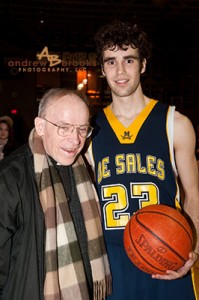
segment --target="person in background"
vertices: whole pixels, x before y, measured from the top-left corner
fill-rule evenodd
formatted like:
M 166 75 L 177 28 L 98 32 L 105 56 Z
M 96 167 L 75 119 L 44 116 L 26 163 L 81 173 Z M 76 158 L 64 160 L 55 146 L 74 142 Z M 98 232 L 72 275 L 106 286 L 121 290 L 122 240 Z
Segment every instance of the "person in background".
M 0 300 L 25 300 L 29 299 L 40 300 L 60 299 L 67 300 L 102 300 L 110 290 L 111 280 L 108 261 L 103 238 L 96 193 L 80 153 L 87 139 L 92 132 L 92 128 L 89 124 L 89 110 L 84 100 L 73 91 L 59 88 L 50 90 L 45 93 L 39 104 L 38 115 L 35 119 L 35 126 L 30 134 L 28 144 L 24 145 L 0 162 Z
M 0 160 L 7 156 L 17 148 L 17 145 L 14 140 L 13 133 L 13 120 L 8 116 L 4 116 L 0 117 Z
M 112 102 L 94 117 L 92 141 L 86 154 L 95 171 L 95 179 L 101 206 L 103 228 L 113 281 L 113 289 L 112 294 L 106 298 L 112 300 L 130 300 L 134 299 L 145 300 L 174 300 L 178 299 L 185 300 L 199 299 L 196 295 L 196 285 L 194 268 L 190 271 L 198 258 L 199 248 L 199 243 L 197 239 L 195 247 L 183 267 L 176 271 L 168 270 L 165 275 L 147 274 L 138 269 L 128 258 L 123 245 L 123 237 L 124 229 L 132 214 L 143 207 L 152 204 L 165 204 L 180 210 L 191 218 L 198 235 L 199 232 L 199 201 L 198 172 L 195 154 L 195 135 L 193 127 L 189 119 L 175 110 L 175 108 L 147 96 L 143 93 L 141 82 L 141 75 L 145 72 L 151 53 L 151 43 L 146 34 L 138 25 L 119 21 L 115 21 L 100 28 L 95 37 L 97 51 L 103 74 L 106 78 L 111 91 Z M 185 194 L 185 199 L 182 206 L 177 181 L 178 176 L 181 180 Z

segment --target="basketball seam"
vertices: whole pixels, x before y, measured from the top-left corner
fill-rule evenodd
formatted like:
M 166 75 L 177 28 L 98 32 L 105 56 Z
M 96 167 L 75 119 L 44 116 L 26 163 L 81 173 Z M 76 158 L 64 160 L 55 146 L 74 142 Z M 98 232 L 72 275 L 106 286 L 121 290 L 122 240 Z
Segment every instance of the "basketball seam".
M 192 245 L 193 241 L 193 240 L 186 228 L 186 227 L 177 220 L 171 216 L 168 215 L 164 213 L 157 211 L 159 212 L 153 211 L 147 211 L 145 212 L 139 212 L 135 214 L 136 216 L 139 215 L 146 213 L 150 213 L 159 214 L 163 215 L 173 220 L 177 223 L 184 229 L 188 236 Z
M 149 232 L 160 241 L 174 253 L 184 262 L 186 262 L 186 260 L 175 250 L 160 238 L 152 231 L 148 228 L 142 223 L 138 220 L 137 216 L 138 214 L 135 215 L 135 216 L 138 223 Z M 161 214 L 159 211 L 158 214 Z M 174 220 L 176 221 L 175 218 Z M 163 213 L 162 215 L 164 215 Z
M 140 253 L 137 249 L 135 244 L 133 240 L 132 239 L 131 234 L 130 225 L 129 223 L 129 229 L 128 227 L 129 232 L 129 236 L 134 247 L 134 249 L 137 253 L 143 260 L 143 262 L 144 260 L 147 266 L 148 264 L 149 268 L 151 267 L 156 270 L 162 273 L 164 273 L 166 272 L 156 267 L 147 261 Z M 155 271 L 151 270 L 152 271 L 150 272 L 155 274 Z M 130 222 L 131 224 L 132 219 L 131 218 Z M 148 272 L 149 274 L 149 271 Z

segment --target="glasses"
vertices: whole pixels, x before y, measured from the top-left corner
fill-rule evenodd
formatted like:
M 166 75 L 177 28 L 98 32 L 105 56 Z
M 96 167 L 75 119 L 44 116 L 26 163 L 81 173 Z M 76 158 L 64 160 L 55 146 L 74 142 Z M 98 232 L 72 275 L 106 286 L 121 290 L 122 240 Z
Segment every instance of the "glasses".
M 88 125 L 76 125 L 67 123 L 63 125 L 58 125 L 46 119 L 44 119 L 44 120 L 57 127 L 57 132 L 59 136 L 64 137 L 73 133 L 74 129 L 76 129 L 77 133 L 83 138 L 88 138 L 92 133 L 93 129 L 94 128 Z

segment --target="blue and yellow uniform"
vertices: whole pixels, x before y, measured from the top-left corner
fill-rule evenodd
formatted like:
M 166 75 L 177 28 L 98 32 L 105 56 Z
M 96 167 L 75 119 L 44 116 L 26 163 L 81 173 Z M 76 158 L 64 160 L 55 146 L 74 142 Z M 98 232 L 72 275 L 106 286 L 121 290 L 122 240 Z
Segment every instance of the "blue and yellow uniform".
M 172 140 L 174 107 L 169 106 L 152 99 L 136 118 L 129 127 L 123 126 L 113 113 L 108 105 L 103 111 L 98 113 L 95 119 L 95 128 L 91 145 L 93 164 L 95 169 L 96 179 L 96 184 L 100 201 L 104 233 L 111 269 L 113 276 L 113 294 L 107 299 L 120 300 L 177 300 L 191 300 L 195 299 L 192 279 L 190 274 L 180 279 L 171 281 L 152 279 L 150 275 L 141 271 L 133 265 L 125 252 L 123 244 L 123 231 L 130 217 L 134 212 L 143 207 L 152 204 L 157 204 L 161 203 L 174 207 L 180 207 L 179 190 L 176 178 L 177 173 L 175 165 Z

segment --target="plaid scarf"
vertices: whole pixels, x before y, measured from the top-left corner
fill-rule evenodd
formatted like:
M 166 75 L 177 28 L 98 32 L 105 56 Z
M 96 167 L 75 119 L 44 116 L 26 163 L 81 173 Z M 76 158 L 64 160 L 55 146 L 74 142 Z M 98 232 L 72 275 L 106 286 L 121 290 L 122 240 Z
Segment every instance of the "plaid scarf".
M 79 246 L 74 226 L 68 205 L 68 201 L 60 178 L 50 159 L 46 154 L 43 145 L 42 139 L 37 134 L 34 128 L 29 135 L 29 145 L 32 151 L 34 158 L 34 166 L 39 193 L 40 201 L 44 212 L 46 231 L 45 260 L 46 274 L 44 288 L 44 298 L 47 300 L 85 300 L 89 299 L 88 291 L 84 269 Z M 80 155 L 72 167 L 76 184 L 77 190 L 81 205 L 86 229 L 88 244 L 88 253 L 90 261 L 93 281 L 93 300 L 103 300 L 111 291 L 111 278 L 108 261 L 103 238 L 101 224 L 97 202 L 97 198 L 95 190 L 92 184 L 82 157 Z

